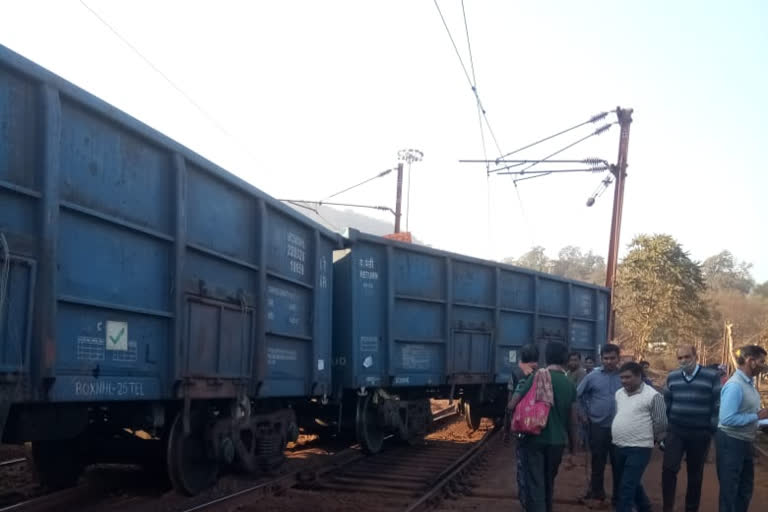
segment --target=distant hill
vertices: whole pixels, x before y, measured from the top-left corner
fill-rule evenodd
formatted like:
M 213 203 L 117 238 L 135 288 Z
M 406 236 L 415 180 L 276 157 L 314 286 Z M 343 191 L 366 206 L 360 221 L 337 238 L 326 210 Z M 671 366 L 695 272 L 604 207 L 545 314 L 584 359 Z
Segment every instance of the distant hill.
M 317 222 L 327 228 L 343 235 L 347 228 L 353 228 L 365 233 L 381 236 L 394 233 L 394 216 L 391 222 L 387 222 L 379 219 L 373 218 L 350 209 L 341 210 L 325 206 L 308 205 L 318 212 L 318 214 L 309 209 L 300 207 L 290 203 L 286 203 L 297 211 Z M 427 245 L 420 241 L 414 235 L 413 242 L 420 245 Z

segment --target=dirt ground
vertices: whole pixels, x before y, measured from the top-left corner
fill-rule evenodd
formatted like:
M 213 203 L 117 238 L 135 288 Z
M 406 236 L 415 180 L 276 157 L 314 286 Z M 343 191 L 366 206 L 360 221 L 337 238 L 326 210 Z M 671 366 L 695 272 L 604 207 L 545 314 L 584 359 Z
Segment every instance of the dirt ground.
M 449 407 L 450 401 L 446 399 L 442 400 L 434 399 L 430 400 L 431 410 L 433 414 L 443 410 Z M 453 402 L 456 404 L 456 401 Z
M 487 458 L 487 467 L 471 480 L 470 495 L 454 500 L 444 500 L 437 510 L 445 512 L 468 512 L 472 511 L 495 512 L 522 512 L 517 496 L 514 443 L 504 446 L 501 442 L 495 444 L 493 454 Z M 555 503 L 553 508 L 555 512 L 589 511 L 588 507 L 577 502 L 577 498 L 583 495 L 588 483 L 588 475 L 586 463 L 586 454 L 577 455 L 573 467 L 562 463 L 556 481 Z M 662 510 L 661 483 L 661 474 L 662 452 L 655 450 L 652 460 L 644 476 L 644 486 L 653 504 L 655 512 Z M 706 464 L 700 512 L 717 512 L 719 490 L 715 468 L 714 457 L 710 457 L 711 461 Z M 756 466 L 755 488 L 749 512 L 765 512 L 768 501 L 768 460 Z M 684 467 L 678 476 L 677 495 L 675 512 L 684 512 L 684 497 L 687 480 Z M 606 468 L 606 490 L 611 490 L 610 468 Z M 608 506 L 602 510 L 609 510 Z

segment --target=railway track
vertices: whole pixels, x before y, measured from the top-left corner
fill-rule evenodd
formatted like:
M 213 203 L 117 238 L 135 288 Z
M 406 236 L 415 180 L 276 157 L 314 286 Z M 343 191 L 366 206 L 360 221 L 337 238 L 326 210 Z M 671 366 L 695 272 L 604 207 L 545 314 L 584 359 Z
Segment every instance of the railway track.
M 381 477 L 391 483 L 378 489 L 386 491 L 397 487 L 396 481 L 399 477 L 403 485 L 410 486 L 415 491 L 437 485 L 469 450 L 471 443 L 462 443 L 461 447 L 450 449 L 446 441 L 434 443 L 428 440 L 423 446 L 403 446 L 388 450 L 376 456 L 366 456 L 357 445 L 340 449 L 337 453 L 324 453 L 324 446 L 306 447 L 287 453 L 288 461 L 280 474 L 255 478 L 233 476 L 203 495 L 193 498 L 182 497 L 172 492 L 154 490 L 123 488 L 113 482 L 109 484 L 84 483 L 75 488 L 47 494 L 0 508 L 0 512 L 41 512 L 76 509 L 84 511 L 109 509 L 114 512 L 151 511 L 179 511 L 190 512 L 224 510 L 250 506 L 257 501 L 290 491 L 305 492 L 311 488 L 315 492 L 341 492 L 340 487 L 334 491 L 331 487 L 343 485 L 344 479 L 362 471 L 375 471 L 383 466 L 389 466 L 389 475 Z M 433 425 L 436 429 L 450 422 L 466 427 L 458 419 L 456 408 L 452 406 L 434 413 Z M 421 474 L 430 476 L 417 487 L 412 484 L 417 475 L 403 466 L 421 460 Z M 401 468 L 396 471 L 391 462 L 402 458 Z M 5 461 L 10 465 L 20 464 L 27 459 Z M 404 506 L 418 494 L 411 493 L 411 497 L 400 501 Z
M 302 511 L 310 509 L 318 512 L 346 509 L 384 510 L 415 512 L 428 508 L 446 492 L 450 494 L 455 481 L 472 469 L 494 438 L 494 431 L 489 422 L 482 431 L 471 433 L 452 408 L 435 415 L 435 421 L 439 429 L 429 434 L 422 445 L 394 447 L 376 455 L 366 457 L 359 452 L 342 462 L 327 464 L 315 471 L 303 471 L 283 477 L 282 481 L 265 482 L 247 490 L 184 509 L 183 512 L 252 511 L 277 508 L 282 511 Z
M 0 468 L 3 468 L 15 466 L 28 462 L 26 458 L 14 458 L 16 459 L 11 459 L 3 461 L 0 462 Z
M 333 475 L 346 471 L 369 458 L 374 459 L 379 456 L 367 457 L 357 444 L 336 454 L 330 459 L 322 462 L 313 467 L 305 467 L 273 479 L 257 483 L 250 487 L 209 500 L 184 509 L 183 512 L 195 512 L 239 509 L 252 505 L 254 501 L 262 497 L 269 497 L 284 493 L 288 491 L 310 487 L 327 480 Z M 439 426 L 457 416 L 456 406 L 450 406 L 433 414 L 433 426 Z

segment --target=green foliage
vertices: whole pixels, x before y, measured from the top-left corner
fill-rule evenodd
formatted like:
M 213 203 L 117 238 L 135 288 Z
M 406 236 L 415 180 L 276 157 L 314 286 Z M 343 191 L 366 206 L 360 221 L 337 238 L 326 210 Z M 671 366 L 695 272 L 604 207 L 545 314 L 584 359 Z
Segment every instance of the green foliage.
M 551 267 L 551 263 L 548 257 L 546 256 L 544 247 L 540 246 L 535 246 L 518 258 L 506 258 L 503 262 L 537 271 L 544 272 L 549 272 Z
M 615 306 L 620 324 L 628 339 L 623 345 L 628 348 L 639 358 L 643 356 L 650 346 L 663 347 L 683 342 L 691 343 L 707 335 L 709 313 L 704 298 L 705 285 L 700 265 L 691 259 L 678 242 L 671 235 L 638 235 L 629 246 L 630 251 L 619 267 L 615 300 Z
M 552 262 L 552 273 L 566 278 L 590 282 L 596 284 L 605 285 L 606 266 L 605 261 L 601 256 L 596 255 L 591 251 L 584 253 L 579 247 L 571 246 L 565 246 L 558 254 L 558 259 Z
M 503 262 L 530 269 L 553 274 L 571 279 L 579 280 L 595 284 L 604 285 L 606 268 L 604 259 L 591 251 L 584 253 L 581 248 L 574 246 L 566 246 L 559 251 L 557 259 L 551 259 L 547 256 L 543 247 L 535 246 L 518 258 L 506 258 Z
M 639 235 L 629 245 L 629 253 L 619 265 L 614 305 L 617 310 L 617 337 L 626 351 L 642 358 L 651 350 L 667 352 L 682 344 L 700 343 L 712 358 L 719 354 L 724 322 L 732 322 L 734 339 L 737 344 L 757 342 L 768 344 L 768 281 L 756 286 L 750 272 L 751 264 L 739 261 L 727 249 L 708 258 L 701 264 L 692 260 L 675 239 L 667 235 Z M 518 258 L 507 258 L 504 262 L 577 280 L 604 285 L 606 264 L 602 257 L 573 246 L 562 247 L 555 259 L 548 258 L 543 247 L 536 246 Z
M 736 290 L 745 294 L 749 293 L 755 284 L 750 272 L 752 265 L 745 262 L 739 262 L 730 251 L 726 250 L 710 257 L 705 260 L 702 265 L 702 271 L 707 287 L 713 290 Z

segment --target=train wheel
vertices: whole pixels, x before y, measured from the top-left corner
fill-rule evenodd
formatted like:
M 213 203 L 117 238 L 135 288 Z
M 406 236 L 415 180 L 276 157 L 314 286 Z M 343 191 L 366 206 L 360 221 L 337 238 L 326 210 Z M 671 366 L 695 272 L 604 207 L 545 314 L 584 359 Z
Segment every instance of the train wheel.
M 216 480 L 219 469 L 219 463 L 209 456 L 206 439 L 206 417 L 204 413 L 197 411 L 190 411 L 190 433 L 185 435 L 183 431 L 183 411 L 179 411 L 173 423 L 169 435 L 167 449 L 167 458 L 168 474 L 173 487 L 179 492 L 190 496 L 194 496 L 212 485 Z
M 356 416 L 356 428 L 357 438 L 364 452 L 371 454 L 378 453 L 382 447 L 385 434 L 380 429 L 378 425 L 378 417 L 376 407 L 372 402 L 372 396 L 370 393 L 363 397 L 358 397 Z
M 409 406 L 408 411 L 408 419 L 407 432 L 405 437 L 401 436 L 401 440 L 412 446 L 418 445 L 424 443 L 424 438 L 432 422 L 432 413 L 429 398 L 416 401 L 415 399 Z
M 53 441 L 40 441 L 32 443 L 32 455 L 35 472 L 41 485 L 50 489 L 60 489 L 75 486 L 84 468 L 83 464 L 77 450 L 77 443 L 72 440 L 57 440 Z
M 469 401 L 463 401 L 463 407 L 464 417 L 468 428 L 473 431 L 477 430 L 479 428 L 482 418 L 481 414 L 479 412 L 479 408 L 475 405 L 474 405 Z

